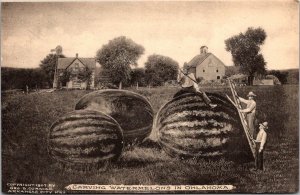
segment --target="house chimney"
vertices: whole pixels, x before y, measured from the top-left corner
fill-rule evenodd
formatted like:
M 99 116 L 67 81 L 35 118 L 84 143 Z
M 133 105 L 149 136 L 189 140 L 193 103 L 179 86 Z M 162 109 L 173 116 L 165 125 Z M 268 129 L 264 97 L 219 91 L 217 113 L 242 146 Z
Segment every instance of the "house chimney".
M 208 47 L 206 46 L 201 46 L 200 50 L 200 54 L 206 54 L 208 49 Z
M 78 58 L 78 53 L 76 53 L 76 58 Z

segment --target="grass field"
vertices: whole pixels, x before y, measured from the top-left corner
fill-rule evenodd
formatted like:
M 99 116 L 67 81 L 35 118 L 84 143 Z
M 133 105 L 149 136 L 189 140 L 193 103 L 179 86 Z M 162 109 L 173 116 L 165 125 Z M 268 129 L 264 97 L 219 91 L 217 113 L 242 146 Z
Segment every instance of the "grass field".
M 78 99 L 88 92 L 84 91 L 59 91 L 52 93 L 2 95 L 2 191 L 7 191 L 7 183 L 55 183 L 59 189 L 70 183 L 103 184 L 152 184 L 171 185 L 222 184 L 235 185 L 236 189 L 230 192 L 239 193 L 237 192 L 249 193 L 253 192 L 260 193 L 266 192 L 273 193 L 285 192 L 285 193 L 298 191 L 299 176 L 298 157 L 298 136 L 299 122 L 298 85 L 288 85 L 284 86 L 277 86 L 245 87 L 236 89 L 241 96 L 245 96 L 250 89 L 257 94 L 257 116 L 260 123 L 264 120 L 269 121 L 269 128 L 268 141 L 265 153 L 265 172 L 252 172 L 248 169 L 254 166 L 254 162 L 238 163 L 221 158 L 217 160 L 188 160 L 180 161 L 167 156 L 155 141 L 154 135 L 150 134 L 150 140 L 130 151 L 125 152 L 119 162 L 110 165 L 105 172 L 76 172 L 62 169 L 48 156 L 46 142 L 49 127 L 56 119 L 73 110 Z M 174 88 L 156 88 L 148 89 L 133 90 L 147 97 L 151 103 L 155 112 L 164 104 L 171 99 L 173 95 L 178 89 Z M 228 88 L 203 89 L 203 90 L 224 94 L 231 94 Z

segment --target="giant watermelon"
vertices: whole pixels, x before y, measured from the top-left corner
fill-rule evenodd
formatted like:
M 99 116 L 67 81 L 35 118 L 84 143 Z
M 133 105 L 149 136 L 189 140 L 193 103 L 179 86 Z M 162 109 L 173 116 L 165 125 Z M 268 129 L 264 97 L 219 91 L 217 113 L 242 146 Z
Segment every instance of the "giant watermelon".
M 83 109 L 100 111 L 110 116 L 116 120 L 120 125 L 123 131 L 125 145 L 132 145 L 135 143 L 139 143 L 151 133 L 153 122 L 153 110 L 150 104 L 146 98 L 136 93 L 125 90 L 110 89 L 106 90 L 101 90 L 90 93 L 82 97 L 77 103 L 74 110 L 79 110 Z
M 64 165 L 77 168 L 92 167 L 98 167 L 111 160 L 116 160 L 121 155 L 123 148 L 123 137 L 121 128 L 115 120 L 101 112 L 85 110 L 71 112 L 62 117 L 55 122 L 53 124 L 50 129 L 48 140 L 48 151 L 51 157 Z
M 212 109 L 204 103 L 203 98 L 193 93 L 186 93 L 173 98 L 158 111 L 155 122 L 154 127 L 157 136 L 158 142 L 166 153 L 172 156 L 188 158 L 191 157 L 210 157 L 223 156 L 228 154 L 239 153 L 237 150 L 245 150 L 240 153 L 245 153 L 250 154 L 250 150 L 247 146 L 247 141 L 244 135 L 238 114 L 235 108 L 227 99 L 220 95 L 207 93 L 211 100 L 218 105 L 216 108 Z

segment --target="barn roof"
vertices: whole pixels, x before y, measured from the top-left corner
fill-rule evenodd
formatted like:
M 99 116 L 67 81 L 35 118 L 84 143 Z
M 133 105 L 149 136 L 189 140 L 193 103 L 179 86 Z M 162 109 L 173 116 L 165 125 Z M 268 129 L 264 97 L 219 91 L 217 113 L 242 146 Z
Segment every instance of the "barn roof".
M 83 63 L 81 64 L 83 64 L 89 68 L 90 69 L 95 69 L 96 65 L 96 63 L 95 58 L 82 58 L 70 57 L 68 58 L 59 58 L 58 61 L 58 67 L 56 68 L 61 69 L 65 69 L 70 65 L 77 59 Z
M 200 54 L 196 56 L 188 63 L 188 67 L 191 68 L 191 67 L 195 67 L 199 64 L 200 64 L 210 55 L 212 54 L 210 53 L 202 53 L 204 54 Z
M 211 53 L 203 53 L 198 55 L 197 55 L 188 63 L 188 67 L 190 68 L 195 67 L 200 64 L 208 57 L 211 55 L 212 55 L 216 58 L 225 66 L 225 65 L 221 60 Z

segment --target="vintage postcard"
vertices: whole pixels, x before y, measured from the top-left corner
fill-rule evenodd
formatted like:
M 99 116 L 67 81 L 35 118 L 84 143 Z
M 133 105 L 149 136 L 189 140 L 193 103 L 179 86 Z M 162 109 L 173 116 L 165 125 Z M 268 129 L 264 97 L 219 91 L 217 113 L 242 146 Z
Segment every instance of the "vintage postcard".
M 299 2 L 290 0 L 235 1 L 123 1 L 1 2 L 1 96 L 2 192 L 10 194 L 49 194 L 166 193 L 297 193 L 299 188 Z

